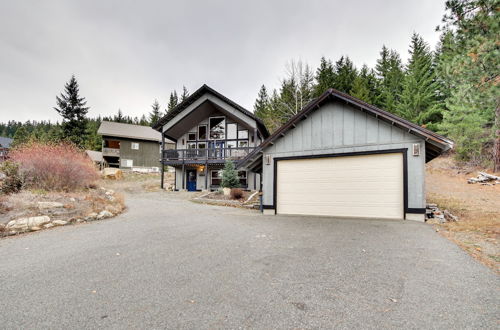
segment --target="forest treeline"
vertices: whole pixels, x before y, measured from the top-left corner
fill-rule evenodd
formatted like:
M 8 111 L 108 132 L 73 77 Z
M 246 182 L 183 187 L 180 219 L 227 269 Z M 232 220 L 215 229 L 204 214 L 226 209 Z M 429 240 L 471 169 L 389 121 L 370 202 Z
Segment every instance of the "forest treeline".
M 312 100 L 329 88 L 334 88 L 444 135 L 454 140 L 456 157 L 461 161 L 495 167 L 495 171 L 500 171 L 500 28 L 500 2 L 496 0 L 447 0 L 442 23 L 437 29 L 440 34 L 440 41 L 434 49 L 416 32 L 409 39 L 408 60 L 404 63 L 400 53 L 383 45 L 374 67 L 356 66 L 347 54 L 335 60 L 325 57 L 321 57 L 319 66 L 314 69 L 302 61 L 290 61 L 287 65 L 279 86 L 271 89 L 263 85 L 258 92 L 254 107 L 255 114 L 262 119 L 270 131 L 274 131 Z M 57 101 L 56 111 L 62 116 L 62 123 L 28 121 L 24 123 L 12 121 L 0 124 L 0 136 L 14 137 L 16 144 L 31 140 L 53 141 L 68 140 L 88 149 L 100 150 L 101 144 L 97 131 L 101 120 L 147 125 L 154 123 L 164 114 L 190 95 L 184 86 L 182 92 L 172 91 L 166 109 L 162 110 L 157 100 L 153 102 L 151 110 L 140 117 L 125 116 L 120 110 L 113 116 L 108 117 L 86 118 L 85 98 L 79 98 L 77 81 L 73 76 Z

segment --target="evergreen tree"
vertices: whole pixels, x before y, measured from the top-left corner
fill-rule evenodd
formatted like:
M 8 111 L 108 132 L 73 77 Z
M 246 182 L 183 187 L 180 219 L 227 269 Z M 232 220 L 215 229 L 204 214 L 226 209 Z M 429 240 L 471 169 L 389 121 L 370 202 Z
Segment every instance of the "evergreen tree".
M 332 62 L 324 57 L 322 57 L 320 61 L 320 65 L 316 71 L 315 78 L 315 84 L 313 93 L 314 97 L 318 97 L 328 89 L 333 87 L 335 84 L 335 75 L 334 68 Z
M 83 146 L 86 138 L 86 115 L 89 108 L 85 107 L 86 103 L 85 98 L 79 96 L 79 88 L 78 83 L 74 75 L 73 75 L 70 80 L 65 86 L 65 92 L 61 93 L 60 97 L 56 96 L 58 106 L 53 108 L 63 117 L 62 128 L 62 138 L 76 144 L 81 147 Z
M 374 104 L 378 94 L 377 87 L 377 80 L 374 72 L 364 65 L 360 71 L 358 76 L 354 79 L 353 86 L 350 92 L 351 96 L 358 98 L 370 104 Z
M 179 103 L 178 100 L 177 92 L 175 90 L 170 93 L 169 101 L 167 107 L 167 112 L 176 107 L 178 104 Z
M 354 81 L 357 76 L 357 71 L 353 63 L 348 56 L 343 56 L 335 63 L 335 67 L 334 69 L 335 73 L 334 80 L 334 84 L 332 87 L 340 91 L 345 93 L 349 93 L 353 86 Z
M 222 171 L 222 175 L 221 186 L 224 188 L 236 188 L 240 187 L 240 184 L 237 170 L 235 168 L 234 164 L 232 160 L 228 159 L 225 163 L 224 169 Z
M 439 72 L 449 89 L 450 97 L 447 98 L 442 127 L 443 133 L 448 134 L 456 143 L 456 150 L 459 158 L 466 161 L 483 162 L 492 162 L 495 171 L 500 171 L 500 87 L 499 83 L 500 49 L 498 38 L 500 31 L 498 1 L 494 0 L 451 0 L 446 2 L 447 12 L 443 19 L 444 24 L 441 28 L 444 34 L 448 34 L 447 52 L 439 67 Z
M 126 121 L 127 121 L 120 108 L 119 107 L 117 114 L 114 116 L 113 121 L 115 122 L 122 123 L 126 123 Z
M 412 37 L 409 51 L 410 57 L 407 66 L 405 77 L 403 81 L 401 97 L 397 107 L 397 112 L 401 117 L 420 124 L 426 124 L 440 122 L 442 119 L 441 111 L 438 107 L 437 96 L 437 85 L 434 67 L 433 66 L 433 56 L 427 44 L 419 34 L 414 33 Z
M 254 105 L 254 114 L 259 118 L 263 120 L 264 120 L 268 113 L 269 101 L 269 97 L 265 85 L 262 85 Z
M 186 87 L 184 86 L 183 85 L 182 93 L 180 98 L 180 102 L 182 102 L 187 98 L 188 98 L 190 94 Z
M 87 139 L 85 143 L 85 149 L 90 150 L 101 151 L 102 147 L 102 138 L 97 132 L 101 122 L 99 117 L 98 119 L 92 119 L 87 121 L 87 125 L 86 129 L 87 133 Z
M 157 100 L 156 98 L 154 102 L 152 105 L 152 110 L 150 114 L 149 113 L 150 124 L 153 125 L 157 123 L 161 117 L 160 112 L 160 105 Z
M 395 113 L 399 100 L 399 96 L 402 90 L 402 83 L 404 78 L 404 74 L 401 59 L 398 53 L 394 50 L 390 50 L 384 45 L 380 53 L 380 57 L 377 61 L 375 68 L 375 71 L 379 80 L 379 94 L 374 104 L 386 110 Z
M 23 144 L 29 142 L 30 138 L 30 134 L 27 129 L 23 126 L 20 126 L 16 131 L 13 137 L 12 147 L 18 146 Z
M 140 117 L 139 122 L 138 124 L 144 126 L 145 126 L 149 125 L 149 122 L 144 114 Z

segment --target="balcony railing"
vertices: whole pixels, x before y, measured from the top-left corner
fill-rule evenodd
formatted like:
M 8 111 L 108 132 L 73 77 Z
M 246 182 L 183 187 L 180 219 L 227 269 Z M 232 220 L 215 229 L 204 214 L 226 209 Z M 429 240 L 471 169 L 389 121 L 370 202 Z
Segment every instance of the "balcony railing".
M 255 147 L 235 147 L 233 148 L 218 148 L 186 149 L 173 149 L 165 150 L 163 156 L 164 162 L 168 162 L 211 161 L 225 161 L 226 159 L 237 160 L 242 159 L 255 149 Z
M 104 147 L 103 149 L 102 147 L 102 155 L 104 156 L 108 156 L 119 157 L 120 155 L 120 149 L 118 148 L 108 148 Z

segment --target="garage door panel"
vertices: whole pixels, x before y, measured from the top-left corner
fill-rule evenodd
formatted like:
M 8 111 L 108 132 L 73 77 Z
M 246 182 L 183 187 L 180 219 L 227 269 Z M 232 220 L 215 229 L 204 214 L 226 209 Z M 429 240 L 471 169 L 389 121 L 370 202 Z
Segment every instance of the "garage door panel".
M 288 160 L 277 161 L 277 212 L 283 214 L 290 214 L 364 217 L 401 219 L 403 215 L 403 162 L 401 153 L 371 155 Z

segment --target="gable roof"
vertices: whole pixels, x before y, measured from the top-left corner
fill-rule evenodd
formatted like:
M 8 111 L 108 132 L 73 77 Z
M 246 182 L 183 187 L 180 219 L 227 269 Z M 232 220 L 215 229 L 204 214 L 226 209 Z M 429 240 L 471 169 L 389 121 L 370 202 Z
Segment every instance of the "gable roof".
M 231 100 L 226 97 L 205 84 L 197 90 L 188 97 L 182 102 L 172 109 L 165 115 L 156 123 L 151 127 L 154 129 L 161 132 L 163 126 L 192 104 L 199 98 L 203 95 L 207 93 L 211 94 L 215 96 L 241 112 L 247 116 L 255 120 L 257 123 L 258 128 L 264 136 L 265 139 L 270 135 L 262 120 L 254 115 L 253 113 L 247 110 L 235 102 Z
M 90 150 L 85 150 L 86 153 L 89 158 L 94 162 L 102 162 L 103 160 L 102 152 Z
M 101 135 L 134 139 L 154 141 L 161 142 L 161 134 L 157 131 L 153 130 L 151 127 L 147 126 L 129 124 L 113 122 L 106 121 L 102 121 L 97 133 Z M 172 143 L 171 141 L 167 141 L 165 142 Z
M 276 140 L 284 135 L 288 130 L 293 129 L 298 122 L 306 118 L 308 114 L 320 108 L 320 106 L 331 100 L 336 99 L 343 101 L 365 112 L 374 116 L 378 119 L 383 120 L 422 138 L 426 141 L 426 159 L 428 161 L 436 157 L 443 152 L 452 148 L 454 143 L 449 139 L 391 113 L 376 107 L 349 95 L 334 89 L 327 89 L 323 94 L 306 105 L 302 110 L 292 117 L 284 124 L 279 128 L 258 147 L 240 162 L 240 166 L 246 163 L 255 161 L 257 155 L 261 153 L 263 149 L 272 144 Z
M 13 141 L 13 139 L 5 137 L 0 137 L 0 147 L 5 148 L 10 148 L 10 146 Z

